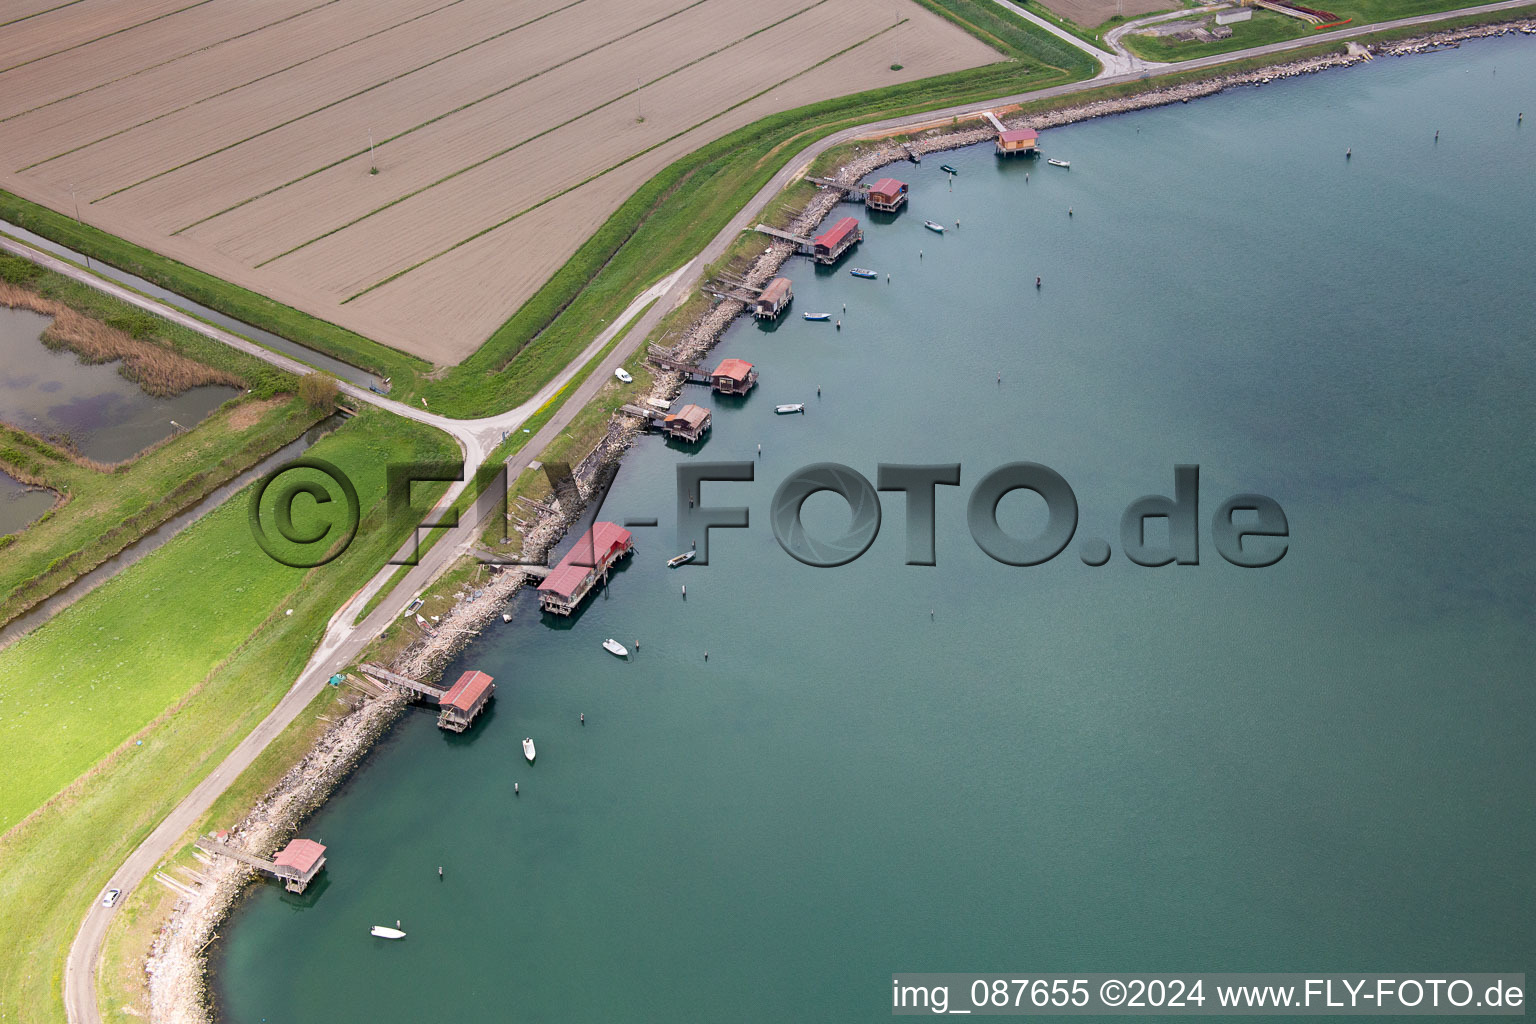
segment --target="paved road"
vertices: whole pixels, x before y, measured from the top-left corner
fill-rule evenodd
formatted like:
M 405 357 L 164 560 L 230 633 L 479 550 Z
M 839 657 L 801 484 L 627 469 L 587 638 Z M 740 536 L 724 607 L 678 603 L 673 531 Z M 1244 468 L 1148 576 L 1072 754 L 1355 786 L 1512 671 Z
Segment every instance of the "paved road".
M 1126 51 L 1118 49 L 1111 53 L 1097 47 L 1047 20 L 1008 0 L 995 0 L 996 3 L 1040 28 L 1083 51 L 1100 63 L 1102 69 L 1094 78 L 1102 79 L 1124 74 L 1136 73 L 1144 69 L 1145 62 Z
M 764 206 L 824 150 L 857 138 L 976 114 L 992 107 L 1070 95 L 1109 84 L 1200 69 L 1247 58 L 1278 55 L 1322 42 L 1337 41 L 1387 30 L 1425 26 L 1457 16 L 1510 10 L 1527 5 L 1531 0 L 1503 0 L 1497 3 L 1355 27 L 1240 51 L 999 98 L 986 105 L 970 104 L 852 127 L 812 143 L 793 157 L 692 261 L 644 293 L 538 396 L 514 410 L 478 421 L 453 420 L 386 400 L 361 389 L 347 389 L 354 397 L 447 430 L 465 447 L 467 461 L 478 452 L 480 462 L 505 430 L 514 429 L 560 388 L 652 298 L 659 299 L 593 374 L 581 383 L 551 420 L 508 463 L 509 479 L 514 479 L 565 427 L 669 311 L 692 291 L 703 268 L 720 257 L 741 231 L 753 224 Z M 408 600 L 472 545 L 478 531 L 470 516 L 429 551 L 373 613 L 354 626 L 349 623 L 354 609 L 367 600 L 359 593 L 333 616 L 324 640 L 297 681 L 272 712 L 187 796 L 121 866 L 107 885 L 130 893 L 172 849 L 216 798 L 310 702 L 332 673 L 349 664 L 378 630 L 396 618 Z M 89 908 L 64 967 L 64 1000 L 70 1024 L 100 1024 L 95 983 L 102 942 L 112 913 L 97 902 Z M 125 289 L 122 298 L 249 352 L 251 343 Z M 60 270 L 110 292 L 112 285 L 71 264 L 56 260 Z M 256 355 L 280 366 L 285 357 L 253 345 Z M 20 254 L 43 263 L 42 254 L 22 247 Z M 17 252 L 10 242 L 0 238 L 0 246 Z M 371 583 L 375 588 L 387 575 L 389 568 Z M 295 373 L 310 370 L 297 363 Z
M 129 893 L 146 878 L 241 772 L 306 708 L 334 674 L 355 661 L 369 640 L 398 617 L 409 600 L 469 549 L 479 536 L 476 518 L 468 515 L 431 548 L 369 616 L 354 624 L 353 616 L 397 569 L 388 565 L 332 616 L 323 639 L 292 688 L 224 760 L 187 795 L 115 872 L 106 886 Z M 642 294 L 552 382 L 516 409 L 480 420 L 453 420 L 381 398 L 371 392 L 343 385 L 356 398 L 451 432 L 465 451 L 466 481 L 452 485 L 435 508 L 444 509 L 459 495 L 505 431 L 514 430 L 562 388 L 650 302 L 667 294 L 687 294 L 673 287 L 695 264 L 691 262 Z M 100 1024 L 95 987 L 102 946 L 113 910 L 92 904 L 72 945 L 65 965 L 64 1000 L 69 1022 Z M 583 381 L 560 409 L 507 464 L 510 479 L 515 479 L 607 382 L 614 370 L 648 334 L 670 306 L 656 305 L 596 371 Z M 251 343 L 53 257 L 0 240 L 0 246 L 246 351 Z M 302 375 L 311 369 L 286 357 L 252 345 L 254 355 Z M 401 554 L 415 542 L 407 541 Z
M 1121 41 L 1123 36 L 1151 24 L 1207 13 L 1211 11 L 1227 9 L 1228 4 L 1216 4 L 1196 11 L 1187 8 L 1141 18 L 1126 22 L 1111 30 L 1106 37 L 1106 41 L 1116 53 L 1140 61 L 1143 68 L 1154 68 L 1164 66 L 1164 62 L 1145 61 L 1134 57 Z

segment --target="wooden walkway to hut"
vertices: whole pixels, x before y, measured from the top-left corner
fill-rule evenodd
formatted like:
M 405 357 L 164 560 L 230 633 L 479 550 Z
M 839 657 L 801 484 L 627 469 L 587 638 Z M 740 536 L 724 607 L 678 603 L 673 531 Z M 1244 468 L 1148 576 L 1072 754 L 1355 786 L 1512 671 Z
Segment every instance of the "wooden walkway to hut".
M 472 670 L 464 672 L 452 686 L 445 687 L 420 681 L 370 664 L 363 664 L 358 667 L 365 675 L 417 694 L 439 706 L 438 727 L 449 731 L 463 732 L 480 713 L 495 694 L 494 678 L 482 672 Z
M 211 835 L 204 835 L 194 841 L 194 845 L 208 853 L 226 856 L 283 882 L 286 890 L 301 894 L 324 866 L 326 847 L 316 841 L 305 839 L 293 839 L 271 861 L 233 848 Z
M 807 254 L 813 251 L 814 239 L 810 237 L 797 235 L 759 223 L 754 229 L 775 238 L 795 244 L 798 252 Z

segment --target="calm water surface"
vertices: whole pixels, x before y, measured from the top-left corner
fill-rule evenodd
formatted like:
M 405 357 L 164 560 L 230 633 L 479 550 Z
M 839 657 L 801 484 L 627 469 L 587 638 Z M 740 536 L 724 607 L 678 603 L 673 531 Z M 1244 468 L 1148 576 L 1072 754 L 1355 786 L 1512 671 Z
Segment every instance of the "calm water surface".
M 892 971 L 1536 970 L 1536 772 L 1532 763 L 1536 518 L 1532 253 L 1536 123 L 1516 128 L 1517 111 L 1536 113 L 1536 47 L 1518 39 L 1486 42 L 1046 132 L 1045 145 L 1073 169 L 998 160 L 983 146 L 947 156 L 960 172 L 950 192 L 936 160 L 896 172 L 913 183 L 911 210 L 870 230 L 858 251 L 833 273 L 795 262 L 792 315 L 770 331 L 739 321 L 717 351 L 757 362 L 764 382 L 746 402 L 716 400 L 713 438 L 692 453 L 649 438 L 625 462 L 603 516 L 660 518 L 637 536 L 638 554 L 574 623 L 541 620 L 528 594 L 449 670 L 488 670 L 500 688 L 491 713 L 462 738 L 439 733 L 426 710 L 404 720 L 305 832 L 331 846 L 324 883 L 301 899 L 262 886 L 225 930 L 214 979 L 226 1021 L 885 1020 Z M 792 469 L 826 459 L 875 475 L 879 462 L 962 462 L 962 487 L 939 489 L 936 568 L 906 566 L 903 503 L 887 494 L 880 538 L 863 558 L 838 570 L 804 567 L 778 549 L 766 517 L 773 490 Z M 1074 545 L 1047 566 L 1012 569 L 978 552 L 963 526 L 969 488 L 992 467 L 1023 458 L 1052 466 L 1071 482 L 1082 510 L 1077 534 L 1118 549 L 1104 568 L 1085 567 Z M 1175 463 L 1201 464 L 1201 564 L 1141 569 L 1119 553 L 1119 512 L 1140 494 L 1171 493 Z M 674 468 L 682 459 L 752 459 L 763 445 L 755 483 L 705 485 L 706 503 L 751 506 L 752 527 L 713 533 L 710 565 L 672 571 Z M 1222 498 L 1246 490 L 1274 496 L 1288 512 L 1293 546 L 1274 568 L 1241 571 L 1216 556 L 1207 523 Z M 1038 505 L 1015 493 L 998 512 L 1022 536 L 1043 521 Z M 807 526 L 830 535 L 848 518 L 834 497 L 807 502 Z M 600 649 L 609 635 L 642 647 L 628 664 Z M 400 919 L 405 942 L 371 940 L 368 926 Z M 799 320 L 804 310 L 838 310 L 844 329 Z M 774 417 L 773 403 L 806 401 L 805 417 Z M 962 225 L 941 237 L 922 229 L 923 218 Z M 522 761 L 523 736 L 537 738 L 538 765 Z M 848 264 L 878 269 L 878 282 L 850 278 Z
M 26 310 L 0 307 L 0 419 L 45 437 L 68 436 L 82 455 L 105 462 L 117 462 L 128 458 L 174 431 L 172 421 L 189 428 L 238 392 L 226 386 L 197 386 L 171 398 L 154 398 L 118 372 L 119 363 L 85 364 L 72 351 L 48 349 L 38 340 L 51 318 Z
M 56 497 L 52 492 L 24 485 L 8 474 L 0 472 L 0 535 L 18 531 L 37 519 L 55 503 Z

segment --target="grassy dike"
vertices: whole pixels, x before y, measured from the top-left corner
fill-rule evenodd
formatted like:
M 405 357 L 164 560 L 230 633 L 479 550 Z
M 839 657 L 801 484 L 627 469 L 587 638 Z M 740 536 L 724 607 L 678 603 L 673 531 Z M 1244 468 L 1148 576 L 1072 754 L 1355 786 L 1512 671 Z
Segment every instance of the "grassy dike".
M 997 18 L 991 0 L 917 0 L 999 48 L 1003 60 L 988 66 L 830 100 L 770 116 L 727 135 L 678 160 L 640 188 L 523 307 L 472 356 L 437 379 L 427 379 L 428 365 L 419 360 L 7 193 L 0 192 L 0 217 L 246 322 L 393 379 L 395 397 L 413 404 L 424 396 L 433 410 L 458 417 L 485 415 L 526 400 L 592 338 L 593 326 L 616 316 L 634 296 L 697 253 L 797 149 L 825 135 L 864 122 L 1080 80 L 1097 72 L 1097 64 L 1076 48 L 1032 26 Z
M 159 927 L 174 906 L 176 896 L 164 886 L 146 883 L 125 899 L 108 932 L 98 984 L 103 1015 L 107 1021 L 136 1019 L 126 1008 L 141 1009 L 145 995 L 143 964 Z M 215 802 L 193 833 L 234 823 L 294 765 L 300 761 L 329 726 L 329 720 L 347 711 L 334 691 L 326 690 L 265 750 Z M 549 447 L 540 453 L 543 460 L 579 461 L 603 435 L 609 418 L 620 404 L 636 400 L 650 391 L 654 374 L 648 364 L 636 363 L 630 367 L 635 379 L 630 385 L 611 380 Z M 488 466 L 504 461 L 520 451 L 563 405 L 568 395 L 632 329 L 633 322 L 580 370 L 570 385 L 529 418 L 525 429 L 513 433 L 487 457 Z M 452 594 L 480 570 L 474 557 L 456 561 L 424 594 L 423 615 L 440 614 L 452 607 Z M 409 634 L 396 625 L 386 630 L 358 661 L 387 661 L 410 640 Z M 493 521 L 485 525 L 480 542 L 506 556 L 520 550 L 520 535 L 511 532 L 512 544 L 500 547 L 501 523 Z M 548 489 L 542 472 L 528 471 L 511 484 L 512 493 L 536 497 Z M 400 567 L 384 587 L 353 618 L 360 621 L 392 591 L 407 569 Z M 189 842 L 165 860 L 165 867 L 199 868 Z M 423 534 L 420 547 L 424 554 L 446 531 L 439 529 Z M 474 497 L 466 493 L 453 506 L 462 513 Z
M 253 542 L 248 521 L 248 489 L 0 655 L 0 735 L 9 741 L 8 778 L 0 803 L 0 864 L 0 1020 L 62 1021 L 62 967 L 84 910 L 134 847 L 264 717 L 300 672 L 337 606 L 383 564 L 404 533 L 384 529 L 384 462 L 391 459 L 451 459 L 458 455 L 452 439 L 432 429 L 368 409 L 310 449 L 346 472 L 357 487 L 363 518 L 355 541 L 339 558 L 316 570 L 288 569 L 270 560 Z M 424 506 L 441 490 L 418 487 L 417 506 Z M 310 523 L 301 502 L 294 518 L 301 529 Z

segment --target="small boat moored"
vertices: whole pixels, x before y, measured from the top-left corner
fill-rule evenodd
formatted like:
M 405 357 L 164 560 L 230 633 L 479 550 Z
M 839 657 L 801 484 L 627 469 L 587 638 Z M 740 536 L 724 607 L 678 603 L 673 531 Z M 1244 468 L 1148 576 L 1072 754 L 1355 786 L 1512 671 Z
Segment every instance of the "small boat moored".
M 629 383 L 633 381 L 633 377 L 624 368 L 620 367 L 614 370 L 614 372 L 617 379 L 625 383 Z
M 863 278 L 873 279 L 878 277 L 877 272 L 866 268 L 853 267 L 849 273 L 853 276 Z
M 802 403 L 789 403 L 775 406 L 775 413 L 781 415 L 786 414 L 801 413 L 805 413 L 805 405 Z
M 959 172 L 952 166 L 946 163 L 941 165 L 940 169 L 948 174 L 955 175 Z
M 803 319 L 807 321 L 831 321 L 831 313 L 814 313 L 808 312 L 803 314 Z
M 945 229 L 944 225 L 938 223 L 930 220 L 925 220 L 923 225 L 927 228 L 938 233 L 944 233 Z
M 603 642 L 602 646 L 611 653 L 619 657 L 627 657 L 629 652 L 625 647 L 613 638 L 608 638 Z
M 670 558 L 666 563 L 669 568 L 676 568 L 688 562 L 692 561 L 696 554 L 695 550 L 690 550 Z
M 1070 168 L 1071 165 L 1069 160 L 1065 160 L 1054 158 L 1048 158 L 1047 163 L 1054 166 L 1066 168 Z
M 387 926 L 382 926 L 376 925 L 371 928 L 370 934 L 375 937 L 396 940 L 406 938 L 406 933 L 398 927 L 400 923 L 397 919 L 397 927 L 392 928 Z
M 533 740 L 528 736 L 522 742 L 522 746 L 525 757 L 529 763 L 533 763 L 536 756 L 536 752 Z

